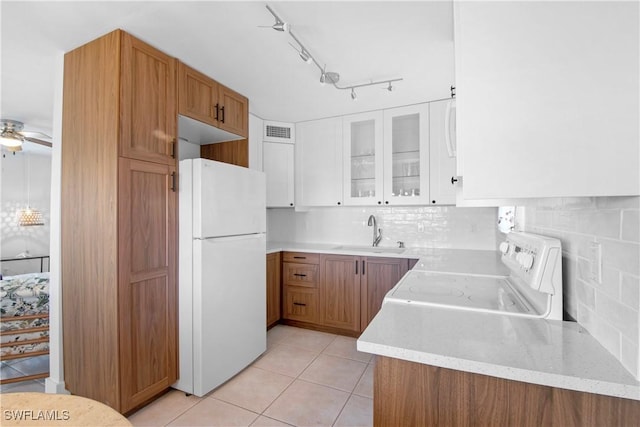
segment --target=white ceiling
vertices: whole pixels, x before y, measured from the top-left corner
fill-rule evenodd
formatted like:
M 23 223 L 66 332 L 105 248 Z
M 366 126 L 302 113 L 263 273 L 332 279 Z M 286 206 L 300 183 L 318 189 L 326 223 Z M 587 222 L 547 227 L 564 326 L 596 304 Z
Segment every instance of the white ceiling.
M 328 85 L 320 86 L 318 68 L 303 62 L 288 43 L 293 41 L 288 34 L 257 26 L 271 26 L 275 21 L 263 2 L 179 1 L 147 2 L 60 2 L 4 1 L 0 2 L 1 24 L 1 92 L 0 117 L 24 121 L 26 129 L 51 133 L 56 54 L 70 50 L 117 28 L 121 28 L 250 98 L 250 112 L 264 119 L 294 122 L 403 105 L 448 97 L 453 78 L 453 34 L 452 1 L 269 2 L 283 20 L 291 24 L 295 33 L 319 62 L 327 64 L 327 70 L 340 72 L 342 85 L 360 84 L 373 80 L 403 77 L 391 94 L 383 86 L 358 89 L 358 101 L 352 101 L 348 91 L 339 91 Z

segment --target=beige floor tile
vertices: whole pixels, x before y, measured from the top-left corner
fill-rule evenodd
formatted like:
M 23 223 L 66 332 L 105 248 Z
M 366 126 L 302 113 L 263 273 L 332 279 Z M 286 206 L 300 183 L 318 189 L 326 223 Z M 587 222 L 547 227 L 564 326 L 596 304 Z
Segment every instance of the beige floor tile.
M 348 398 L 349 394 L 335 389 L 299 380 L 297 380 L 264 412 L 265 416 L 298 426 L 331 426 L 336 419 Z
M 210 396 L 261 414 L 293 381 L 293 378 L 273 372 L 253 367 L 248 367 L 244 371 L 215 391 Z
M 314 359 L 317 355 L 317 353 L 286 345 L 276 345 L 265 353 L 262 357 L 255 362 L 252 366 L 274 372 L 292 377 L 297 377 Z
M 170 426 L 223 426 L 227 427 L 236 426 L 248 426 L 258 418 L 259 414 L 254 413 L 222 401 L 210 397 L 203 399 L 171 423 Z
M 336 427 L 366 427 L 373 426 L 373 400 L 368 398 L 352 395 L 340 414 L 334 425 Z
M 285 325 L 276 325 L 267 332 L 267 345 L 277 344 L 281 342 L 286 341 L 290 337 L 294 336 L 299 328 L 297 328 Z
M 292 328 L 296 330 L 287 337 L 286 340 L 281 343 L 291 346 L 318 353 L 322 352 L 336 337 L 336 335 L 322 332 L 298 328 Z
M 346 358 L 368 363 L 371 359 L 373 355 L 357 351 L 356 344 L 357 340 L 354 338 L 341 336 L 337 336 L 334 341 L 325 348 L 322 353 L 326 354 Z
M 321 353 L 312 363 L 300 376 L 300 379 L 350 392 L 352 392 L 367 367 L 367 364 L 353 360 L 322 354 Z
M 373 398 L 373 380 L 374 366 L 370 363 L 364 373 L 360 379 L 353 392 L 355 394 L 369 398 Z
M 163 426 L 168 424 L 199 402 L 202 399 L 193 395 L 187 396 L 184 392 L 177 390 L 172 390 L 136 412 L 127 418 L 135 426 Z
M 250 426 L 254 427 L 290 427 L 291 425 L 274 419 L 263 416 L 261 416 Z

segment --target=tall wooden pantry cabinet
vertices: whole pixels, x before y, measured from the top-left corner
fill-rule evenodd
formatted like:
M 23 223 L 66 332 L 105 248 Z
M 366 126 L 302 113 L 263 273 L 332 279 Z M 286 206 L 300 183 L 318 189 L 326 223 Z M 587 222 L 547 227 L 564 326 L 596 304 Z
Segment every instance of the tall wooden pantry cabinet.
M 66 387 L 71 393 L 100 401 L 123 413 L 129 412 L 168 388 L 177 378 L 177 259 L 176 60 L 120 30 L 117 30 L 65 54 L 62 150 L 62 269 L 64 368 Z

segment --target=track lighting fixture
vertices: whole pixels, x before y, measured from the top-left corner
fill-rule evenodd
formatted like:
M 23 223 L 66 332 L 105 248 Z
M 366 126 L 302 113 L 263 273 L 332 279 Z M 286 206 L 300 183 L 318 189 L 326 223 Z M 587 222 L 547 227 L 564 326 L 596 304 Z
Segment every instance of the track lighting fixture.
M 392 85 L 393 82 L 402 81 L 402 78 L 390 79 L 370 82 L 356 85 L 344 86 L 339 86 L 338 84 L 340 77 L 339 73 L 330 71 L 326 71 L 326 65 L 322 65 L 313 57 L 302 43 L 296 36 L 292 30 L 291 25 L 282 20 L 268 4 L 266 7 L 276 20 L 276 22 L 272 27 L 275 31 L 287 32 L 298 45 L 300 49 L 299 54 L 302 60 L 309 64 L 313 63 L 317 66 L 321 73 L 320 78 L 320 84 L 323 85 L 326 83 L 332 84 L 337 90 L 351 90 L 351 99 L 355 101 L 358 98 L 354 88 L 357 88 L 378 85 L 388 85 L 385 89 L 391 93 L 395 88 Z

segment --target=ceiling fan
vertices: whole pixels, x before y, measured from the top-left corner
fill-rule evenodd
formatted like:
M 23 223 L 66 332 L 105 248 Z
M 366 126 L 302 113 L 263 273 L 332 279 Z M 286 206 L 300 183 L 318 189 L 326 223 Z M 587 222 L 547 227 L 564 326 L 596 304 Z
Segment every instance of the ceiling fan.
M 22 122 L 8 119 L 0 119 L 0 145 L 5 146 L 10 151 L 14 152 L 21 151 L 23 142 L 26 141 L 42 145 L 48 147 L 52 147 L 52 143 L 35 137 L 51 139 L 51 137 L 41 132 L 37 132 L 23 131 L 24 125 Z

